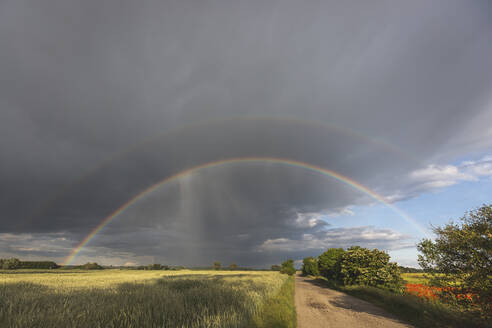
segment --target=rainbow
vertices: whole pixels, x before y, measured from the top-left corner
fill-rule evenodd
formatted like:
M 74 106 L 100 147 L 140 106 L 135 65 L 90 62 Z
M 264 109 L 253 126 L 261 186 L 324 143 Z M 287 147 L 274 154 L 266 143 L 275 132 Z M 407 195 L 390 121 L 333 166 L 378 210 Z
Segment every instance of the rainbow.
M 305 169 L 330 177 L 351 187 L 367 195 L 388 207 L 405 220 L 412 225 L 425 236 L 428 237 L 429 235 L 425 228 L 412 218 L 389 202 L 383 197 L 370 189 L 355 181 L 334 171 L 330 170 L 314 165 L 299 161 L 288 159 L 268 157 L 240 157 L 220 160 L 203 164 L 186 169 L 164 179 L 141 192 L 129 200 L 109 215 L 98 225 L 78 244 L 64 261 L 63 265 L 69 265 L 81 251 L 100 231 L 135 202 L 166 184 L 186 176 L 194 171 L 237 163 L 269 163 L 282 165 Z
M 355 130 L 337 125 L 318 121 L 313 121 L 292 117 L 245 116 L 247 117 L 232 117 L 202 121 L 173 128 L 171 130 L 153 135 L 111 154 L 96 165 L 89 169 L 83 174 L 61 189 L 54 194 L 48 200 L 44 202 L 29 215 L 33 218 L 35 218 L 55 204 L 62 197 L 86 179 L 105 167 L 118 160 L 122 159 L 127 155 L 141 148 L 149 145 L 163 138 L 170 137 L 186 133 L 200 127 L 208 126 L 212 127 L 217 124 L 226 124 L 230 122 L 240 121 L 247 122 L 273 122 L 304 125 L 322 129 L 332 130 L 344 135 L 355 138 L 362 141 L 377 147 L 382 150 L 396 155 L 409 161 L 420 165 L 420 161 L 414 156 L 409 153 L 404 151 L 385 140 L 363 134 Z

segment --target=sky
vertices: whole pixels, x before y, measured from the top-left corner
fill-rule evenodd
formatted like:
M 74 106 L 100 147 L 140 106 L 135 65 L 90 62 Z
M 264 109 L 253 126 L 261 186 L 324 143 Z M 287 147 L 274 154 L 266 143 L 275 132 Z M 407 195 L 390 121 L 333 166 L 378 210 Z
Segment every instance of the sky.
M 492 4 L 488 1 L 326 1 L 262 0 L 140 1 L 2 0 L 0 8 L 0 257 L 16 257 L 26 260 L 54 260 L 60 263 L 78 264 L 95 261 L 107 265 L 163 264 L 193 266 L 211 265 L 214 261 L 252 267 L 267 267 L 285 260 L 318 255 L 329 247 L 359 246 L 383 249 L 400 265 L 418 267 L 416 244 L 423 238 L 433 238 L 432 227 L 456 220 L 470 210 L 492 202 Z

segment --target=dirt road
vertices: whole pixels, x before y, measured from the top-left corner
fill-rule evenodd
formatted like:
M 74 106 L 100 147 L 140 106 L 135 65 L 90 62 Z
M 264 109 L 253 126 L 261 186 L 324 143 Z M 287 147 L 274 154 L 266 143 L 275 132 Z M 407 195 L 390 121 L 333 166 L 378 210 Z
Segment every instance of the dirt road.
M 295 303 L 297 314 L 298 328 L 317 328 L 315 327 L 346 328 L 356 327 L 359 328 L 371 328 L 375 327 L 382 328 L 394 328 L 413 327 L 409 325 L 401 322 L 381 309 L 369 303 L 359 299 L 334 290 L 319 286 L 311 279 L 299 276 L 295 277 Z

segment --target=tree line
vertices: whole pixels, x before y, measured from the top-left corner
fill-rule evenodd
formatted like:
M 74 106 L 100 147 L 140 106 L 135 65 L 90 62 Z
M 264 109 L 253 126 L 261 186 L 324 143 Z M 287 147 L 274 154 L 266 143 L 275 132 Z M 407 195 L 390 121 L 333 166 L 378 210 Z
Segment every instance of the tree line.
M 16 258 L 11 258 L 9 259 L 0 259 L 0 268 L 5 270 L 28 269 L 56 269 L 60 267 L 59 265 L 52 261 L 22 261 Z

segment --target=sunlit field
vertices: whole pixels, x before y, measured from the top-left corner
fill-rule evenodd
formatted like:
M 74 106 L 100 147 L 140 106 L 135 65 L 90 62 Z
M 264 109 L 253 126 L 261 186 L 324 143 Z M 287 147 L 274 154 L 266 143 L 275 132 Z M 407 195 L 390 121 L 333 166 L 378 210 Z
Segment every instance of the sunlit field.
M 427 284 L 429 281 L 429 279 L 425 277 L 425 274 L 423 273 L 403 273 L 401 275 L 405 282 L 405 283 L 410 284 Z
M 269 327 L 283 320 L 291 323 L 282 326 L 295 326 L 295 313 L 291 297 L 285 300 L 285 295 L 293 295 L 293 279 L 277 272 L 227 271 L 192 271 L 188 270 L 174 271 L 103 270 L 99 271 L 32 271 L 21 270 L 0 273 L 0 327 L 201 327 L 245 327 L 252 326 Z
M 165 271 L 143 270 L 121 270 L 116 269 L 112 270 L 27 270 L 0 270 L 0 283 L 17 283 L 26 282 L 54 288 L 58 292 L 65 290 L 76 289 L 99 288 L 114 288 L 123 283 L 146 283 L 153 282 L 156 278 L 176 276 L 189 276 L 193 275 L 200 276 L 204 275 L 227 276 L 226 280 L 231 280 L 230 276 L 236 277 L 241 274 L 251 280 L 272 279 L 279 279 L 277 274 L 273 272 L 264 271 L 225 271 L 203 270 L 198 271 L 194 270 Z

